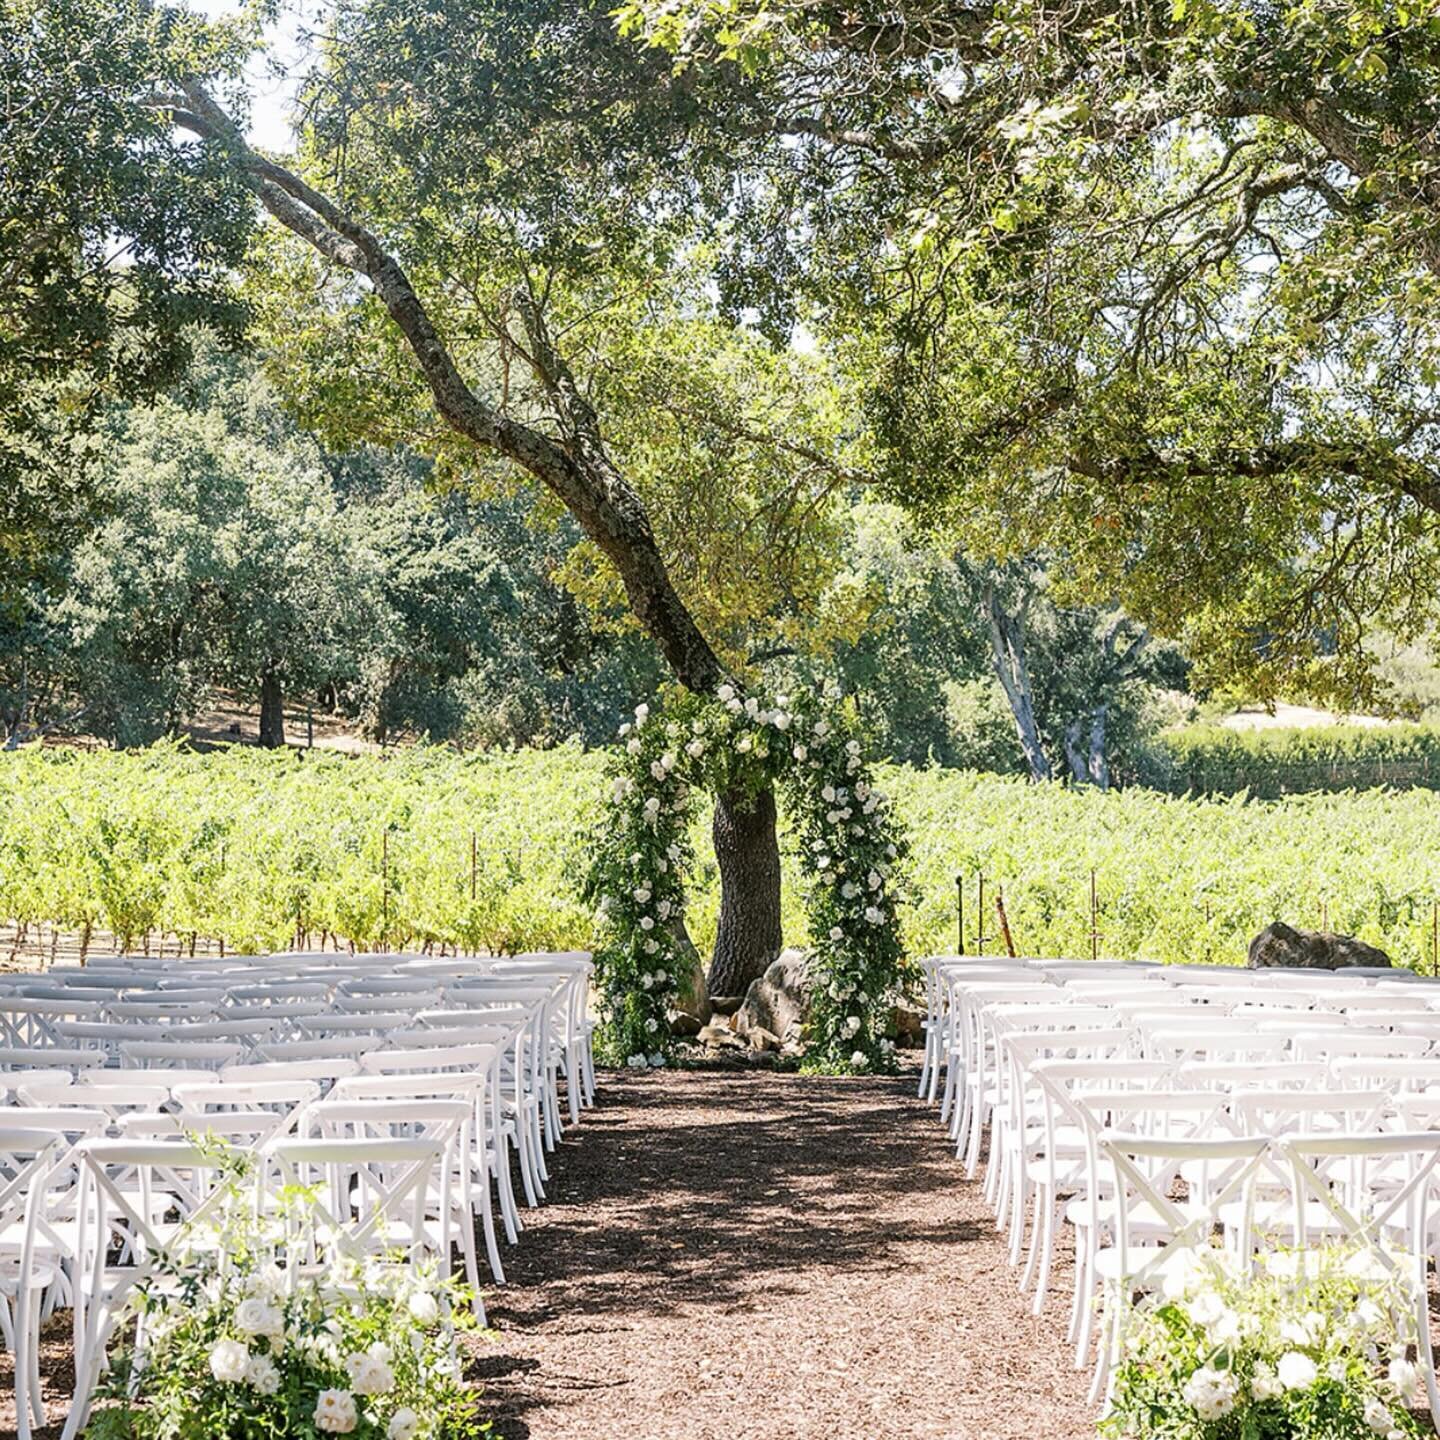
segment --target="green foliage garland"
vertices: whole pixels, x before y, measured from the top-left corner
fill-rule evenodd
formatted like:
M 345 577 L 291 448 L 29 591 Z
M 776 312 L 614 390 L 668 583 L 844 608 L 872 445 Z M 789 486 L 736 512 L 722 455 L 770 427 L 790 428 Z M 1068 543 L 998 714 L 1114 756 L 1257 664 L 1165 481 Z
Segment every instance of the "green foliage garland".
M 664 1064 L 670 1049 L 669 1010 L 677 994 L 689 944 L 683 930 L 685 882 L 694 860 L 690 837 L 696 791 L 753 798 L 767 787 L 779 786 L 792 818 L 792 841 L 800 855 L 811 938 L 810 969 L 813 994 L 805 1067 L 825 1071 L 876 1071 L 893 1067 L 893 1046 L 884 1033 L 887 1008 L 904 960 L 897 913 L 906 848 L 887 798 L 874 787 L 850 709 L 836 690 L 760 699 L 724 684 L 713 698 L 675 691 L 637 707 L 634 720 L 623 725 L 610 769 L 610 809 L 591 835 L 591 862 L 583 893 L 596 908 L 596 961 L 605 1014 L 604 1046 L 611 1056 L 635 1067 Z

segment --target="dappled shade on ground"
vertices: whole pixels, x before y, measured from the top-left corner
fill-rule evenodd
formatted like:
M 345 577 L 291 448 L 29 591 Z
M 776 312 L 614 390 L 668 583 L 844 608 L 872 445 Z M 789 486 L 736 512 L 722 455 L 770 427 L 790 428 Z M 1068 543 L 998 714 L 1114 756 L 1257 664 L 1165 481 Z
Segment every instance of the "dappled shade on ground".
M 502 1440 L 612 1440 L 830 1440 L 834 1437 L 952 1437 L 956 1440 L 1076 1440 L 1095 1431 L 1063 1334 L 1066 1291 L 1053 1296 L 1045 1318 L 1032 1320 L 976 1184 L 965 1183 L 932 1110 L 913 1099 L 913 1080 L 832 1080 L 757 1072 L 604 1075 L 601 1104 L 570 1137 L 552 1170 L 551 1200 L 507 1259 L 511 1285 L 490 1299 L 496 1343 L 473 1347 Z

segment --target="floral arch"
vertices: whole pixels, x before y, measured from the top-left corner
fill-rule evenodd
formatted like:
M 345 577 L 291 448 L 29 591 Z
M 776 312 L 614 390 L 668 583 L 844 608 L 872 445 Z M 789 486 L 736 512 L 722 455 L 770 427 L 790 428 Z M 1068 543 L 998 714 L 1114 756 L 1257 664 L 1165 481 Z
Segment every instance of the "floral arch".
M 668 1018 L 683 970 L 691 966 L 680 925 L 694 856 L 691 834 L 699 793 L 758 793 L 776 787 L 790 821 L 789 845 L 799 861 L 809 928 L 813 995 L 804 1066 L 833 1073 L 893 1069 L 893 1046 L 885 1035 L 890 1001 L 904 962 L 897 911 L 906 849 L 887 797 L 874 787 L 852 714 L 836 687 L 794 695 L 746 696 L 723 684 L 713 697 L 673 689 L 636 709 L 611 760 L 608 812 L 592 833 L 585 898 L 597 907 L 596 971 L 602 998 L 602 1047 L 610 1057 L 633 1064 L 663 1065 L 672 1047 Z

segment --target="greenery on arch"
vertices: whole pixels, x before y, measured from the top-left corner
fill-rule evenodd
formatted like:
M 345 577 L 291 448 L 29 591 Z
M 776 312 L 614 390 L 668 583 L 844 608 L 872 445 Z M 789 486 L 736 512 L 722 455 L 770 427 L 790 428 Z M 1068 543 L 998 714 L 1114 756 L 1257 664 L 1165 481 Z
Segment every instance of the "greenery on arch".
M 904 962 L 898 918 L 907 848 L 887 797 L 874 786 L 852 711 L 836 688 L 760 699 L 723 684 L 712 698 L 676 689 L 637 707 L 633 721 L 624 723 L 610 769 L 609 810 L 591 835 L 591 861 L 583 893 L 596 908 L 596 967 L 603 1008 L 602 1048 L 610 1057 L 635 1066 L 665 1064 L 671 1042 L 668 1016 L 687 964 L 681 920 L 694 856 L 690 835 L 697 795 L 702 792 L 758 795 L 765 787 L 778 787 L 790 818 L 790 842 L 801 855 L 814 991 L 803 1065 L 811 1070 L 875 1072 L 894 1068 L 893 1045 L 885 1034 L 889 1005 Z

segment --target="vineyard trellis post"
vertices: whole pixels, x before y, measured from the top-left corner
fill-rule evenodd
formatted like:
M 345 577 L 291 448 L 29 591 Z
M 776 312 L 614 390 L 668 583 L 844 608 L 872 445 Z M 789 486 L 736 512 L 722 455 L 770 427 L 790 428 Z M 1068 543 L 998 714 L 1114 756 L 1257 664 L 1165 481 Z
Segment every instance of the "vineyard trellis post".
M 957 896 L 957 932 L 958 944 L 957 955 L 964 956 L 966 952 L 965 947 L 964 922 L 965 907 L 964 900 L 964 873 L 956 873 L 955 880 Z
M 380 935 L 380 944 L 382 952 L 387 948 L 388 938 L 389 888 L 388 865 L 388 838 L 389 830 L 388 825 L 382 832 L 382 915 Z
M 1089 934 L 1091 945 L 1091 957 L 1093 962 L 1098 959 L 1098 944 L 1100 933 L 1098 926 L 1098 905 L 1097 872 L 1093 867 L 1090 871 L 1089 897 L 1090 907 L 1090 927 Z

